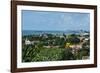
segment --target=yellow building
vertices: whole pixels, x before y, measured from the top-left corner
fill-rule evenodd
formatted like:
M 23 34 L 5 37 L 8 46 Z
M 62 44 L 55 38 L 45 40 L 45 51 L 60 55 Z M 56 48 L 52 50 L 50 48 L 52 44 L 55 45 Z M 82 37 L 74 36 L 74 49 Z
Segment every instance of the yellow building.
M 70 43 L 66 43 L 65 48 L 69 48 L 71 44 Z

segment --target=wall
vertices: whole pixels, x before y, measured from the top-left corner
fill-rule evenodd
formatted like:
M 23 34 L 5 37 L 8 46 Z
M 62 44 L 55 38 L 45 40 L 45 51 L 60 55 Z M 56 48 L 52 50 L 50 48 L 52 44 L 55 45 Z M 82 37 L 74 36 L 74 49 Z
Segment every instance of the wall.
M 0 73 L 10 73 L 10 38 L 9 40 L 10 36 L 10 0 L 0 0 Z M 79 69 L 62 70 L 49 71 L 35 72 L 33 73 L 56 73 L 54 72 L 63 73 L 88 73 L 86 72 L 91 73 L 99 73 L 100 71 L 100 52 L 99 54 L 100 49 L 99 49 L 100 47 L 98 43 L 98 67 L 96 68 Z M 35 1 L 41 1 L 56 2 L 68 3 L 81 4 L 85 4 L 94 5 L 98 5 L 98 19 L 100 19 L 100 1 L 98 0 L 32 0 Z M 100 30 L 100 29 L 99 27 L 100 27 L 99 23 L 100 25 L 100 20 L 98 20 L 98 31 L 98 33 Z M 97 34 L 99 35 L 97 36 L 100 37 L 100 33 Z M 97 39 L 100 40 L 100 38 Z M 97 42 L 100 43 L 100 41 Z

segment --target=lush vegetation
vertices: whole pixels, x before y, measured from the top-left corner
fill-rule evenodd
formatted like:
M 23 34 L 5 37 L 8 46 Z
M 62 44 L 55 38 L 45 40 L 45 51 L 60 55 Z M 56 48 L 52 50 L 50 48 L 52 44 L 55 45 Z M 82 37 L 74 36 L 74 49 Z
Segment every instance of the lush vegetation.
M 41 34 L 43 35 L 33 35 L 23 36 L 22 39 L 22 61 L 25 62 L 29 62 L 44 61 L 57 61 L 61 60 L 59 61 L 64 60 L 77 60 L 88 59 L 90 54 L 89 55 L 90 49 L 89 45 L 90 41 L 89 39 L 87 40 L 84 39 L 89 38 L 89 34 L 88 36 L 83 36 L 74 34 L 66 35 L 65 34 L 61 35 L 45 34 Z M 75 47 L 77 46 L 82 46 L 80 47 Z M 83 39 L 79 39 L 81 38 L 83 37 Z

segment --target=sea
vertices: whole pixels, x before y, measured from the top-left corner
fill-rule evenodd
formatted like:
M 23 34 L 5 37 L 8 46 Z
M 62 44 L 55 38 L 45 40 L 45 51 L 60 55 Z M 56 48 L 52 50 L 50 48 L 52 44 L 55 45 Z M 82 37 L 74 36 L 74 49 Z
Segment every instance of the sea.
M 51 34 L 56 35 L 56 34 L 60 35 L 67 34 L 78 34 L 88 32 L 90 31 L 82 31 L 78 30 L 72 31 L 73 30 L 65 31 L 40 31 L 28 30 L 23 30 L 22 33 L 23 36 L 28 35 L 34 35 L 47 34 Z

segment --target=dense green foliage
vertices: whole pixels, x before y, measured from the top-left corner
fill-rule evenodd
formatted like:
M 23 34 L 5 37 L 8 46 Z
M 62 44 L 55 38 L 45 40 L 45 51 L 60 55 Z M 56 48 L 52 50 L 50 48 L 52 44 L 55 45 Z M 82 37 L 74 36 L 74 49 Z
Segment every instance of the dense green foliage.
M 46 34 L 46 36 L 44 35 L 41 36 L 37 35 L 33 35 L 23 36 L 22 39 L 22 62 L 30 62 L 45 61 L 54 61 L 69 60 L 79 60 L 84 59 L 88 57 L 89 57 L 90 53 L 90 49 L 89 44 L 90 46 L 90 40 L 83 42 L 80 41 L 79 37 L 81 37 L 80 35 L 70 34 L 72 35 L 67 35 L 63 34 L 63 36 L 55 36 L 50 34 Z M 78 50 L 75 48 L 70 48 L 70 45 L 76 45 L 79 44 L 77 45 L 82 44 L 82 48 L 78 49 Z M 25 44 L 25 42 L 26 38 L 32 42 L 34 41 L 34 43 L 30 44 Z M 90 36 L 86 36 L 87 38 Z M 66 48 L 66 44 L 67 42 L 67 46 Z M 49 48 L 46 47 L 50 46 L 49 47 Z M 73 52 L 74 49 L 74 54 Z
M 23 62 L 37 61 L 51 61 L 64 60 L 68 60 L 73 59 L 72 54 L 71 52 L 65 49 L 59 48 L 50 48 L 52 49 L 44 48 L 38 48 L 40 49 L 36 48 L 32 48 L 33 46 L 30 47 L 29 45 L 27 48 L 23 48 L 23 56 L 22 54 L 23 58 Z M 24 44 L 24 46 L 25 46 L 25 45 Z

